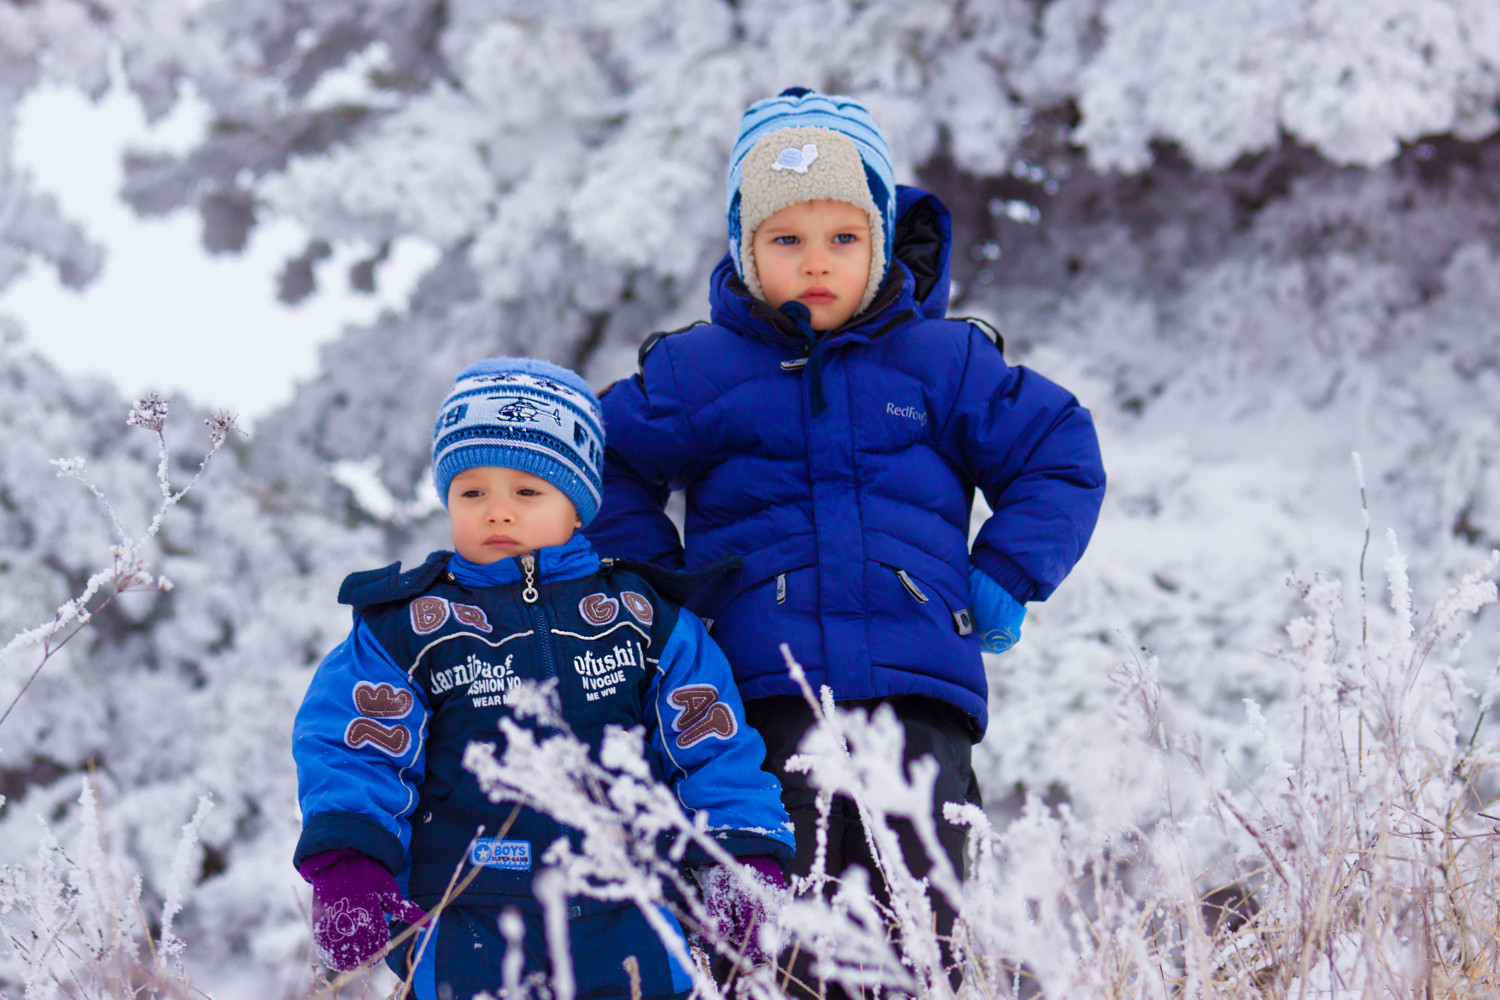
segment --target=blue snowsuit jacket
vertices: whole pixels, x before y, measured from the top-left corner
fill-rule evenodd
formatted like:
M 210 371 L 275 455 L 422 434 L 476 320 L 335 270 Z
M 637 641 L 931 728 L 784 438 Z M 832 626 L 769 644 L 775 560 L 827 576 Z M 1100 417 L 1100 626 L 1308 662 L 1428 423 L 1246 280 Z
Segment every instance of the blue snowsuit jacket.
M 479 567 L 442 551 L 403 575 L 398 564 L 347 578 L 339 599 L 354 606 L 354 630 L 320 664 L 297 715 L 293 735 L 303 827 L 294 862 L 327 849 L 354 847 L 385 864 L 416 904 L 429 908 L 440 898 L 463 855 L 483 870 L 457 902 L 540 912 L 530 888 L 544 850 L 559 837 L 571 837 L 579 850 L 579 834 L 541 813 L 525 808 L 502 840 L 494 836 L 515 807 L 490 801 L 460 761 L 470 740 L 505 746 L 497 722 L 511 715 L 506 695 L 523 680 L 556 680 L 564 718 L 596 753 L 607 726 L 645 727 L 648 760 L 657 778 L 673 787 L 689 815 L 705 813 L 708 826 L 732 855 L 768 854 L 789 862 L 793 843 L 776 778 L 761 770 L 765 746 L 745 719 L 728 664 L 698 618 L 666 602 L 639 576 L 601 563 L 582 534 L 569 541 L 537 552 L 538 599 L 526 603 L 518 558 Z M 620 905 L 577 899 L 574 912 L 584 915 Z M 694 846 L 685 856 L 689 865 L 708 861 Z
M 974 718 L 978 737 L 987 723 L 987 688 L 967 578 L 971 562 L 1022 603 L 1048 597 L 1082 556 L 1097 519 L 1106 481 L 1091 416 L 1067 390 L 1025 368 L 1006 365 L 999 344 L 974 323 L 947 319 L 952 220 L 935 195 L 901 186 L 893 265 L 871 307 L 839 329 L 815 335 L 799 302 L 776 309 L 750 296 L 726 255 L 711 278 L 711 323 L 647 339 L 638 376 L 615 383 L 601 398 L 608 436 L 603 507 L 587 533 L 600 553 L 696 569 L 736 554 L 744 560 L 690 601 L 727 655 L 744 699 L 796 693 L 778 646 L 787 642 L 815 686 L 827 684 L 838 701 L 911 694 L 943 698 Z M 662 510 L 672 490 L 686 490 L 686 548 Z M 992 510 L 970 552 L 968 533 L 974 488 L 982 490 Z

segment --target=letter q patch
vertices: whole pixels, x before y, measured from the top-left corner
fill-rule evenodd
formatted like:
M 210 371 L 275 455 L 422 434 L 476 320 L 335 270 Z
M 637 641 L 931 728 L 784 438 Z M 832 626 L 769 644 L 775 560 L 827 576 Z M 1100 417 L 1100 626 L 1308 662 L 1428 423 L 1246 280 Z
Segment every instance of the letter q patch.
M 680 749 L 687 749 L 709 738 L 728 740 L 737 733 L 737 720 L 732 710 L 720 700 L 717 688 L 712 685 L 692 685 L 679 688 L 671 693 L 668 700 L 681 710 L 673 722 L 673 729 L 679 734 L 675 742 Z

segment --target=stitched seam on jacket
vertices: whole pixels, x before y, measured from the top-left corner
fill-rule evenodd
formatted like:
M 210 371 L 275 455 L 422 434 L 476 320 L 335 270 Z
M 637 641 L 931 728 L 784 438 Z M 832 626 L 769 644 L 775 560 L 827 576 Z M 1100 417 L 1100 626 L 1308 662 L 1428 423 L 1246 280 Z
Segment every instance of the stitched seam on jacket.
M 674 384 L 675 396 L 681 407 L 682 418 L 686 426 L 697 453 L 696 457 L 700 460 L 707 457 L 707 453 L 697 435 L 693 425 L 692 415 L 688 410 L 685 397 L 682 391 L 670 343 L 665 343 L 662 347 L 669 371 Z
M 862 617 L 864 621 L 866 647 L 872 663 L 874 654 L 871 642 L 870 629 L 871 623 L 870 610 L 869 575 L 865 570 L 865 562 L 869 559 L 865 542 L 865 514 L 863 488 L 860 473 L 859 451 L 855 437 L 855 413 L 853 380 L 850 376 L 851 366 L 845 363 L 846 395 L 850 419 L 847 421 L 854 493 L 859 519 L 861 547 L 859 565 L 862 576 Z
M 408 678 L 413 677 L 415 671 L 421 664 L 423 657 L 434 647 L 443 642 L 458 638 L 465 637 L 476 639 L 495 649 L 514 639 L 527 637 L 534 634 L 534 629 L 521 633 L 514 633 L 505 637 L 497 642 L 493 642 L 481 635 L 466 631 L 457 631 L 441 637 L 430 642 L 419 651 L 412 664 L 406 671 Z
M 974 337 L 977 331 L 981 337 L 984 335 L 971 324 L 964 323 L 969 332 L 968 347 L 965 357 L 964 370 L 958 382 L 958 388 L 954 395 L 949 411 L 937 436 L 937 440 L 941 441 L 947 437 L 950 424 L 963 396 L 963 389 L 968 375 L 968 371 L 972 364 L 974 345 Z M 965 469 L 965 474 L 970 474 L 970 479 L 974 478 L 969 469 Z M 989 338 L 984 338 L 987 343 Z

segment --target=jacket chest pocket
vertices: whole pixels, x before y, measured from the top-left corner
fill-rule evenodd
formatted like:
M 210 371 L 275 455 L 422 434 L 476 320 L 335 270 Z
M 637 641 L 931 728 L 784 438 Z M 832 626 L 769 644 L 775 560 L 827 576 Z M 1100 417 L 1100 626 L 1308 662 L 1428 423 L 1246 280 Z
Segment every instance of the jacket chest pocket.
M 910 377 L 882 369 L 868 374 L 855 389 L 856 408 L 855 433 L 856 447 L 863 452 L 887 453 L 931 441 L 935 434 L 935 424 L 942 419 L 930 404 L 922 383 Z

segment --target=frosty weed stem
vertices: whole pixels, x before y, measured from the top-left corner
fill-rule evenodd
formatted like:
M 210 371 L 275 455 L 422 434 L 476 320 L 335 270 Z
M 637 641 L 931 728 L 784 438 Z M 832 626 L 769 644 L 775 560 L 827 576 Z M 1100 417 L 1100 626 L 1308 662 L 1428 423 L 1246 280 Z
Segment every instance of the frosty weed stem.
M 170 453 L 163 435 L 169 411 L 169 401 L 152 392 L 138 401 L 127 416 L 126 424 L 154 432 L 158 443 L 156 479 L 161 498 L 151 521 L 138 539 L 129 534 L 100 488 L 85 476 L 86 462 L 82 457 L 52 460 L 59 478 L 76 478 L 98 499 L 107 513 L 118 541 L 110 547 L 111 564 L 92 575 L 81 593 L 58 608 L 51 621 L 16 635 L 0 651 L 0 661 L 16 652 L 40 643 L 43 649 L 42 657 L 0 716 L 1 727 L 49 660 L 119 595 L 128 592 L 169 592 L 173 585 L 164 575 L 153 578 L 142 552 L 157 534 L 168 512 L 200 481 L 208 464 L 232 432 L 241 432 L 233 416 L 220 410 L 205 420 L 210 436 L 210 446 L 191 481 L 180 490 L 174 491 L 170 481 Z M 101 603 L 92 609 L 87 606 L 107 584 L 111 588 Z

